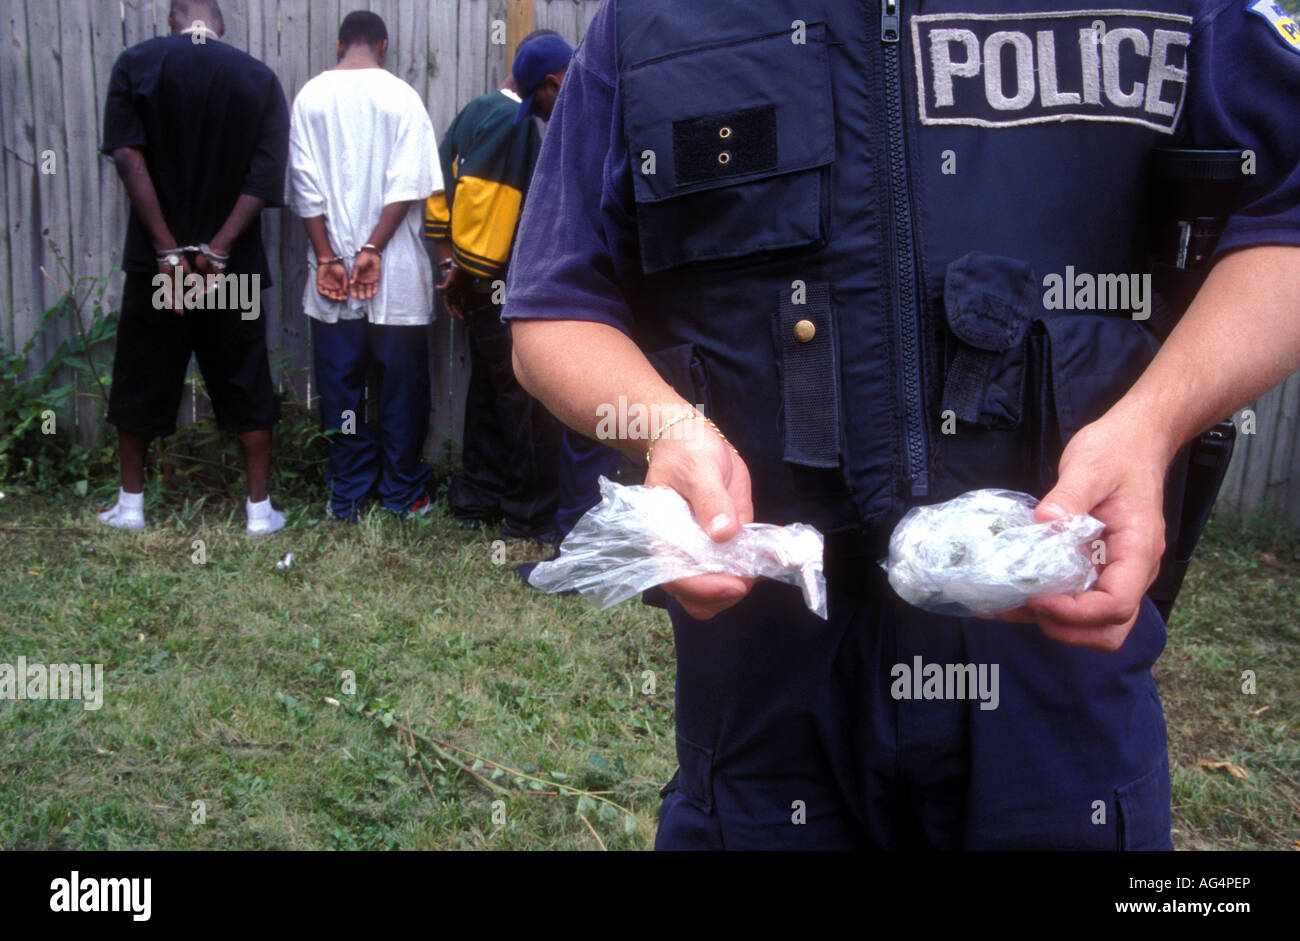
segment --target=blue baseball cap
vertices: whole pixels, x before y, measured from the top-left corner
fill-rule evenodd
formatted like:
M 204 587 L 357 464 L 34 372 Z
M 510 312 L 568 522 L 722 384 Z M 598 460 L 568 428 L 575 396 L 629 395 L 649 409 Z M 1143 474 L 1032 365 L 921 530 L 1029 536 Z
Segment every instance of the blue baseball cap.
M 531 113 L 536 91 L 542 86 L 547 76 L 561 71 L 567 67 L 574 53 L 574 48 L 560 36 L 545 34 L 531 39 L 520 46 L 513 61 L 512 73 L 522 101 L 515 118 L 516 125 Z

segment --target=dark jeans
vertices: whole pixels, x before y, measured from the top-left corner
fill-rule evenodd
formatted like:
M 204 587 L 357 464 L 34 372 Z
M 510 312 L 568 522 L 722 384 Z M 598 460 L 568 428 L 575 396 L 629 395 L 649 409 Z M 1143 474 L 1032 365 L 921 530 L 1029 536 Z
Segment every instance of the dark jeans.
M 329 436 L 329 469 L 326 476 L 331 488 L 331 511 L 338 517 L 353 517 L 373 487 L 377 486 L 379 498 L 387 509 L 400 513 L 409 510 L 424 494 L 431 470 L 421 457 L 429 423 L 430 393 L 426 326 L 381 326 L 357 319 L 330 324 L 311 321 L 315 373 L 320 396 L 322 430 L 337 432 Z M 378 374 L 379 409 L 377 429 L 365 422 L 365 384 L 371 368 Z M 342 433 L 347 411 L 352 413 L 355 426 L 351 434 Z
M 510 328 L 500 320 L 501 308 L 484 295 L 472 296 L 465 312 L 470 349 L 471 375 L 466 408 L 462 471 L 452 480 L 448 499 L 454 516 L 462 521 L 490 523 L 501 519 L 503 535 L 515 537 L 545 537 L 552 532 L 558 503 L 557 470 L 561 460 L 560 425 L 544 407 L 522 389 L 513 373 Z
M 621 452 L 590 439 L 566 427 L 562 434 L 563 454 L 559 469 L 560 504 L 556 517 L 556 530 L 566 536 L 585 513 L 600 501 L 599 478 L 603 476 L 611 480 L 616 479 L 622 460 Z

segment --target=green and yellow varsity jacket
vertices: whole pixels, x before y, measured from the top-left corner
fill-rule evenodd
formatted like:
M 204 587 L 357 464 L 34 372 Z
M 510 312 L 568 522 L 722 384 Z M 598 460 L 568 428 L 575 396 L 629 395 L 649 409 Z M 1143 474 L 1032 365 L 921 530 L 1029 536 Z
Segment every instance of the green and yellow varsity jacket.
M 425 236 L 433 240 L 451 240 L 455 262 L 477 277 L 496 278 L 505 273 L 524 199 L 540 148 L 541 138 L 534 119 L 514 123 L 520 99 L 512 93 L 498 89 L 474 99 L 454 118 L 439 148 L 446 191 L 428 198 L 425 214 Z

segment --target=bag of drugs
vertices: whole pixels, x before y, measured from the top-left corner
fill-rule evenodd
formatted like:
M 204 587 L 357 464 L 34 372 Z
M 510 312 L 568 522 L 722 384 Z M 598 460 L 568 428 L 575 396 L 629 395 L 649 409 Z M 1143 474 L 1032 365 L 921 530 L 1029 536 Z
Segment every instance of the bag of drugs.
M 575 590 L 604 610 L 651 587 L 692 575 L 725 574 L 751 578 L 764 577 L 800 587 L 807 607 L 823 619 L 827 619 L 822 536 L 814 527 L 798 523 L 783 527 L 757 523 L 743 525 L 738 535 L 723 544 L 713 541 L 695 519 L 686 501 L 670 488 L 620 485 L 600 478 L 601 502 L 582 517 L 560 546 L 557 559 L 537 564 L 528 579 L 531 586 L 546 592 Z
M 1011 491 L 989 489 L 968 492 L 944 503 L 911 509 L 903 516 L 891 536 L 888 559 L 879 563 L 887 570 L 889 582 L 900 597 L 916 607 L 939 614 L 962 616 L 986 614 L 1019 606 L 1030 598 L 1057 593 L 1074 594 L 1089 589 L 1099 575 L 1089 556 L 1092 541 L 1100 537 L 1105 525 L 1087 514 L 1041 523 L 1035 521 L 1034 511 L 1038 501 L 1030 495 Z

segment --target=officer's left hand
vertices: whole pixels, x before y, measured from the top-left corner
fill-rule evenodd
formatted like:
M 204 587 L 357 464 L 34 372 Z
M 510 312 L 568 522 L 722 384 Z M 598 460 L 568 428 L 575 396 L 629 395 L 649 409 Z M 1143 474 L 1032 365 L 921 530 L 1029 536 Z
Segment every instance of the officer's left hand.
M 1138 423 L 1108 416 L 1082 429 L 1067 445 L 1060 462 L 1058 484 L 1041 501 L 1035 515 L 1040 522 L 1085 512 L 1106 524 L 1104 566 L 1092 589 L 1074 596 L 1059 594 L 1033 599 L 1020 608 L 989 615 L 997 620 L 1036 622 L 1047 636 L 1064 643 L 1110 653 L 1119 650 L 1135 623 L 1143 596 L 1156 577 L 1164 549 L 1163 485 L 1168 459 L 1164 445 L 1150 429 Z

